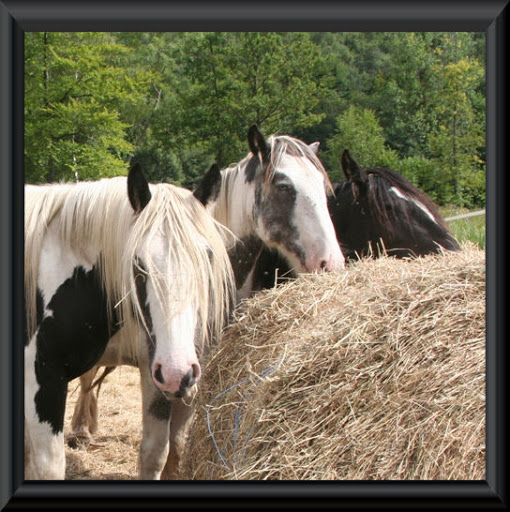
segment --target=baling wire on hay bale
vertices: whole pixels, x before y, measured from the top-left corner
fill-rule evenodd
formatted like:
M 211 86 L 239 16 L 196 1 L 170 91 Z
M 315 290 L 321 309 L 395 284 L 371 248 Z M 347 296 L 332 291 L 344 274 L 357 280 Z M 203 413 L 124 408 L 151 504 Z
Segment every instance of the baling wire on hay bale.
M 333 479 L 337 480 L 406 479 L 485 479 L 485 253 L 467 245 L 463 251 L 405 261 L 388 258 L 360 261 L 342 273 L 303 276 L 279 288 L 256 295 L 238 311 L 236 320 L 215 349 L 204 372 L 195 424 L 191 433 L 189 458 L 184 462 L 184 477 L 199 479 Z

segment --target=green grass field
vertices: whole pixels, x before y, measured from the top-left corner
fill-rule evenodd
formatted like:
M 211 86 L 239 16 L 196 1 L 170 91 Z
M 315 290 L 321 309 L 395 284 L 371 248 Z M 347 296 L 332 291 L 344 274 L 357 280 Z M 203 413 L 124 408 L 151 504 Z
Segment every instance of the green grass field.
M 481 249 L 485 249 L 485 228 L 486 216 L 484 215 L 477 216 L 458 220 L 449 221 L 448 224 L 452 232 L 459 242 L 460 243 L 466 240 L 468 240 L 478 245 Z M 450 217 L 469 213 L 469 210 L 456 207 L 446 207 L 441 209 L 441 212 L 445 219 Z

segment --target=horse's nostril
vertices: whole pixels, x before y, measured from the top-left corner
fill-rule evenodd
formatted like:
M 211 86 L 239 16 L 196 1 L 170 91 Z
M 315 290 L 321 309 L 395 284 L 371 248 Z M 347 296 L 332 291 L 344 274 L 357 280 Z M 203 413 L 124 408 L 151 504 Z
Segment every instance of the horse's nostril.
M 326 260 L 322 260 L 320 264 L 320 269 L 323 270 L 325 269 L 327 265 L 327 261 Z
M 191 387 L 194 383 L 195 379 L 195 375 L 194 374 L 193 369 L 190 369 L 183 378 L 181 382 L 181 388 L 186 388 Z
M 199 380 L 200 380 L 201 374 L 201 370 L 200 365 L 196 364 L 193 364 L 192 367 L 193 375 L 195 383 L 196 382 Z
M 190 388 L 199 380 L 200 376 L 200 365 L 193 364 L 190 370 L 186 374 L 183 378 L 180 385 L 180 391 L 184 394 L 185 390 Z
M 161 365 L 157 365 L 157 366 L 154 372 L 154 377 L 159 383 L 164 384 L 165 382 L 162 374 Z

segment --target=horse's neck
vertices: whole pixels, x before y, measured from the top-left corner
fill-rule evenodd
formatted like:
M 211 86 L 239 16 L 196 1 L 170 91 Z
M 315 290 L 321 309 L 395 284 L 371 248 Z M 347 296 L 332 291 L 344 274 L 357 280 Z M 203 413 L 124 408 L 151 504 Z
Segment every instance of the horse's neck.
M 237 168 L 230 168 L 222 171 L 222 187 L 217 199 L 210 208 L 210 212 L 215 219 L 231 230 L 238 240 L 233 248 L 229 250 L 229 256 L 234 273 L 238 299 L 251 295 L 253 270 L 264 244 L 255 231 L 253 218 L 254 190 L 253 185 L 247 184 L 243 173 Z
M 220 194 L 211 209 L 211 213 L 216 220 L 226 226 L 238 239 L 245 239 L 256 235 L 253 220 L 253 207 L 255 195 L 253 184 L 247 184 L 244 173 L 237 168 L 230 168 L 222 171 L 222 184 Z

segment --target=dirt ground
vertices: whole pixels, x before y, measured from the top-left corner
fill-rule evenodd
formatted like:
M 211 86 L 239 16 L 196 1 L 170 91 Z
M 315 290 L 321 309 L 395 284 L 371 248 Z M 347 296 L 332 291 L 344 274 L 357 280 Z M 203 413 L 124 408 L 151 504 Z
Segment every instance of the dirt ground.
M 99 428 L 88 448 L 72 449 L 66 445 L 66 479 L 73 480 L 136 480 L 138 473 L 138 455 L 142 429 L 141 417 L 141 394 L 138 369 L 124 366 L 118 368 L 105 378 L 101 391 L 99 401 Z M 66 437 L 70 432 L 72 415 L 79 392 L 79 380 L 70 382 L 66 412 L 65 431 Z

